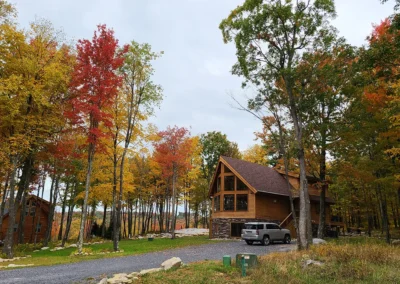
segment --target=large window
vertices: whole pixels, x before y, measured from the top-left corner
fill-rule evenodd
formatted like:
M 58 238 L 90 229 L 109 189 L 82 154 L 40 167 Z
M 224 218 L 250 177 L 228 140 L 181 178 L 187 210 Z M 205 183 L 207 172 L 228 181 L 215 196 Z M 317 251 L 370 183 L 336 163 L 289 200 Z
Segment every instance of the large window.
M 233 176 L 225 176 L 224 179 L 224 190 L 227 191 L 234 191 L 234 181 L 235 177 Z
M 234 209 L 234 195 L 232 194 L 226 195 L 228 194 L 224 195 L 224 211 L 233 211 Z
M 214 198 L 214 212 L 220 211 L 220 197 L 219 195 L 215 197 Z
M 247 194 L 245 195 L 241 194 L 239 195 L 240 194 L 236 195 L 236 210 L 239 211 L 247 211 L 248 209 L 248 198 Z
M 221 190 L 221 179 L 219 176 L 217 179 L 217 192 L 220 192 Z
M 247 186 L 238 178 L 236 178 L 237 182 L 237 186 L 236 190 L 247 190 Z

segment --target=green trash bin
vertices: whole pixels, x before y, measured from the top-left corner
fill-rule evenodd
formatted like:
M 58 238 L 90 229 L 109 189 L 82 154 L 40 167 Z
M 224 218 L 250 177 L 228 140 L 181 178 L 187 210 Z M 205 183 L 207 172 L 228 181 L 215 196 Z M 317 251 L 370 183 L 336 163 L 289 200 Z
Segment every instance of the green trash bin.
M 223 265 L 226 267 L 230 267 L 231 265 L 231 256 L 229 255 L 224 255 L 223 258 Z
M 254 267 L 258 265 L 258 259 L 256 254 L 248 253 L 241 253 L 236 255 L 236 265 L 237 267 L 241 267 L 242 256 L 244 258 L 244 262 L 246 265 L 247 263 L 246 268 L 250 268 Z

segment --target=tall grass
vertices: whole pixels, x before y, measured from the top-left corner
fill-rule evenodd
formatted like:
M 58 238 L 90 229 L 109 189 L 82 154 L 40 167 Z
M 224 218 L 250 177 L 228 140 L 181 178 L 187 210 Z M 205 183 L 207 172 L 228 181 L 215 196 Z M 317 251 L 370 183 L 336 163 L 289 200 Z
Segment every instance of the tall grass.
M 266 280 L 269 283 L 372 283 L 400 283 L 400 274 L 398 270 L 400 267 L 400 248 L 378 243 L 374 241 L 365 241 L 368 243 L 346 243 L 346 240 L 344 244 L 330 243 L 325 245 L 313 246 L 308 252 L 274 253 L 261 258 L 261 267 L 253 272 L 251 279 L 257 282 L 261 283 Z M 302 264 L 308 259 L 319 261 L 323 263 L 322 267 L 313 265 L 306 267 Z
M 273 284 L 288 283 L 296 284 L 339 283 L 400 283 L 400 247 L 389 246 L 380 240 L 366 238 L 342 238 L 324 245 L 314 246 L 306 251 L 294 251 L 286 253 L 273 253 L 260 258 L 260 265 L 255 269 L 248 270 L 248 277 L 242 277 L 238 268 L 223 268 L 222 261 L 216 262 L 205 262 L 192 264 L 172 272 L 164 272 L 146 276 L 141 279 L 141 283 L 261 283 L 269 283 Z M 321 262 L 322 266 L 312 265 L 305 267 L 304 262 L 309 259 Z

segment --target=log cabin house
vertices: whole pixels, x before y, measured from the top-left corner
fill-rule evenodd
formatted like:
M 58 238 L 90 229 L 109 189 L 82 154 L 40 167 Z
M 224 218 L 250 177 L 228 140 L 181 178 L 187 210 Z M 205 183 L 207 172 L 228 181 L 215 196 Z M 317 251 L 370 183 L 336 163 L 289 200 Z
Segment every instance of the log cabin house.
M 29 195 L 26 199 L 25 218 L 23 226 L 24 234 L 24 243 L 31 243 L 35 242 L 39 242 L 44 239 L 46 230 L 48 225 L 48 219 L 49 209 L 50 203 L 47 201 L 39 197 L 33 195 Z M 0 232 L 0 240 L 4 240 L 8 229 L 9 215 L 7 206 L 3 216 L 3 223 Z M 19 206 L 16 217 L 15 221 L 14 232 L 14 242 L 16 242 L 18 237 L 18 223 L 20 222 L 21 210 L 22 206 Z
M 290 207 L 288 185 L 284 173 L 269 167 L 233 158 L 221 156 L 212 180 L 209 191 L 209 196 L 212 200 L 212 211 L 210 219 L 210 238 L 223 238 L 240 237 L 243 224 L 247 222 L 274 222 L 291 231 L 292 237 L 296 236 L 292 215 Z M 313 227 L 317 228 L 319 221 L 319 192 L 315 178 L 308 177 L 309 188 L 311 215 Z M 343 227 L 343 223 L 339 222 L 336 216 L 332 216 L 331 211 L 331 205 L 335 203 L 327 191 L 326 196 L 326 221 L 327 227 Z M 288 177 L 293 196 L 295 209 L 298 217 L 299 211 L 299 200 L 298 196 L 299 184 L 299 178 L 297 174 L 290 173 Z

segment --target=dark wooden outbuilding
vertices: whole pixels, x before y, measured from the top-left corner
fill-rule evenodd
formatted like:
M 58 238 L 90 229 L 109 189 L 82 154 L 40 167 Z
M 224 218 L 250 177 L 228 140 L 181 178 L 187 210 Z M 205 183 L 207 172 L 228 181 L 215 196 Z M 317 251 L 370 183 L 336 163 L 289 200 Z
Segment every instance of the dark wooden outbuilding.
M 46 230 L 48 225 L 49 202 L 41 198 L 31 195 L 26 198 L 26 210 L 22 213 L 26 215 L 25 216 L 24 224 L 22 226 L 24 233 L 24 243 L 28 243 L 39 242 L 44 239 Z M 3 240 L 5 238 L 9 224 L 9 213 L 7 207 L 3 216 L 3 222 L 2 227 L 0 233 L 0 240 Z M 21 210 L 22 206 L 19 206 L 16 217 L 16 223 L 14 226 L 14 241 L 17 242 L 17 232 L 20 219 Z

